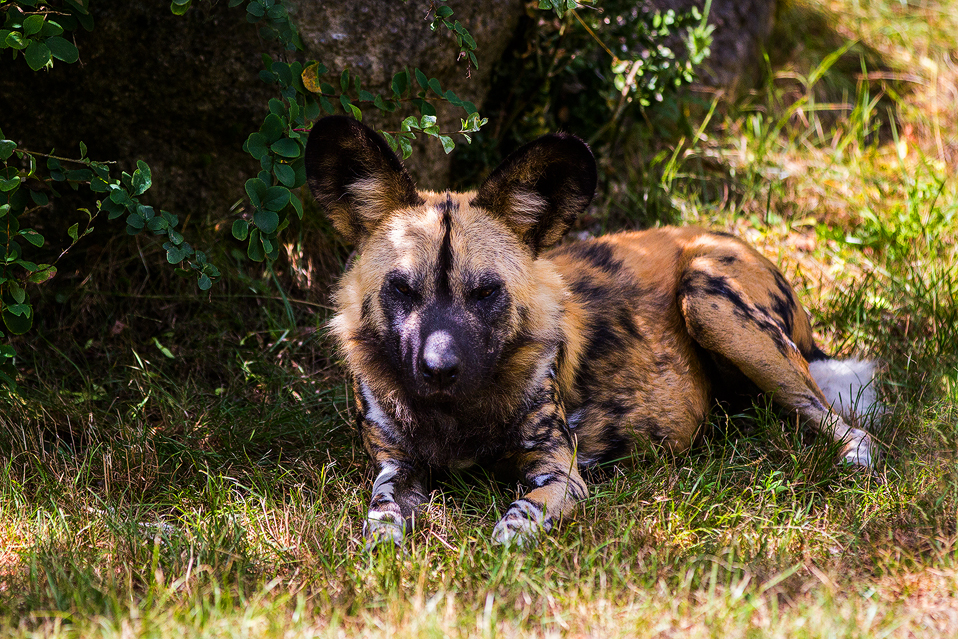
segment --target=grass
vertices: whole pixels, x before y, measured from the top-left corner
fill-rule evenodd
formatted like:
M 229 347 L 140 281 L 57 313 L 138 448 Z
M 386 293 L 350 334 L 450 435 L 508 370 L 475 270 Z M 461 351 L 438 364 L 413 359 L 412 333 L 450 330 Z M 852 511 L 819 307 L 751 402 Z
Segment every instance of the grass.
M 401 550 L 368 554 L 361 548 L 360 523 L 370 485 L 363 451 L 352 430 L 348 395 L 320 329 L 327 315 L 317 274 L 334 268 L 308 263 L 334 254 L 321 223 L 302 229 L 279 276 L 291 301 L 287 305 L 252 275 L 229 282 L 209 301 L 189 303 L 175 286 L 137 288 L 93 276 L 88 297 L 21 344 L 24 393 L 0 408 L 0 637 L 565 636 L 802 637 L 945 636 L 958 634 L 958 274 L 955 163 L 957 84 L 948 61 L 958 47 L 958 17 L 943 4 L 835 1 L 785 4 L 780 24 L 810 24 L 807 33 L 778 33 L 768 84 L 751 97 L 716 110 L 709 125 L 658 160 L 666 169 L 658 187 L 679 219 L 731 230 L 750 240 L 784 268 L 814 317 L 817 336 L 833 353 L 879 356 L 887 366 L 882 391 L 889 413 L 876 433 L 887 453 L 881 483 L 834 466 L 833 451 L 760 402 L 744 415 L 714 414 L 712 428 L 691 454 L 671 459 L 648 452 L 594 477 L 591 495 L 575 517 L 535 549 L 523 552 L 490 546 L 488 533 L 516 491 L 481 475 L 445 478 L 433 494 L 425 523 Z M 111 264 L 111 277 L 133 279 L 139 264 Z M 71 318 L 88 332 L 74 337 L 53 331 Z

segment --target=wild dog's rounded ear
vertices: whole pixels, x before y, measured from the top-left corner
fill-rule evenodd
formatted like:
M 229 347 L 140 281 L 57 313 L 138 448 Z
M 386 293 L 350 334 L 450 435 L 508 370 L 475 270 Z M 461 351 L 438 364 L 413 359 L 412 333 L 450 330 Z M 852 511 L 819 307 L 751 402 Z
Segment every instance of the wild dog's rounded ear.
M 381 219 L 393 211 L 423 204 L 411 178 L 396 155 L 381 136 L 358 121 L 344 116 L 330 116 L 317 121 L 312 128 L 305 150 L 305 166 L 308 184 L 314 196 L 327 213 L 337 231 L 349 242 L 357 243 L 366 237 Z
M 471 205 L 485 209 L 502 220 L 529 245 L 535 254 L 557 242 L 591 201 L 595 191 L 597 180 L 596 164 L 591 151 L 586 143 L 571 134 L 552 134 L 540 138 L 520 148 L 505 159 L 481 186 Z

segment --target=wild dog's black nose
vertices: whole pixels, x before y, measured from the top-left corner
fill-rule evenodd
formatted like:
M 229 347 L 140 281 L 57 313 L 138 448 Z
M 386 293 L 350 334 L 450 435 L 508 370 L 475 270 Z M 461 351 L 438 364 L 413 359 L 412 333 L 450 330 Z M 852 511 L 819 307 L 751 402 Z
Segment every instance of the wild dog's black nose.
M 440 330 L 430 333 L 425 342 L 421 359 L 421 368 L 423 379 L 429 384 L 440 389 L 451 386 L 457 379 L 459 375 L 461 362 L 457 346 L 451 335 L 446 330 Z

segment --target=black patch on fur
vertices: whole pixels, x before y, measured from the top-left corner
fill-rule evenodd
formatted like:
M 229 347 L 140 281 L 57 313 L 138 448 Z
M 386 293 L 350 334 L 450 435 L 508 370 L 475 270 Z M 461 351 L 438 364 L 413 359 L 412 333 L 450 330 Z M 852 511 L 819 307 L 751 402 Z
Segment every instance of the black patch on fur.
M 639 426 L 641 432 L 645 432 L 653 443 L 658 444 L 662 444 L 666 443 L 670 435 L 670 431 L 655 420 L 650 418 L 642 421 L 642 422 Z
M 605 243 L 599 242 L 581 242 L 559 249 L 556 253 L 561 253 L 569 256 L 574 259 L 584 262 L 604 272 L 614 276 L 619 274 L 623 268 L 622 262 L 614 257 L 612 247 Z
M 367 294 L 364 298 L 362 303 L 361 310 L 360 319 L 363 324 L 371 321 L 372 315 L 372 304 L 373 300 L 371 295 Z
M 783 326 L 774 320 L 767 309 L 747 303 L 740 293 L 731 288 L 728 278 L 724 276 L 716 276 L 696 271 L 691 277 L 686 277 L 679 287 L 678 297 L 707 295 L 721 297 L 729 301 L 735 308 L 733 313 L 742 319 L 751 322 L 773 339 L 779 351 L 784 354 L 791 350 L 790 335 L 783 332 Z
M 452 297 L 451 287 L 449 278 L 453 262 L 451 242 L 451 234 L 452 224 L 451 213 L 455 210 L 456 206 L 448 194 L 446 200 L 438 206 L 442 216 L 443 235 L 440 245 L 436 270 L 437 268 L 437 297 L 441 299 L 448 299 Z
M 794 318 L 795 306 L 792 296 L 792 290 L 788 282 L 781 273 L 774 271 L 774 275 L 778 294 L 771 293 L 772 305 L 772 310 L 782 322 L 783 328 L 786 334 L 791 336 L 794 326 Z
M 827 353 L 820 349 L 817 345 L 813 345 L 813 348 L 807 353 L 802 353 L 807 362 L 812 362 L 825 360 L 832 359 Z
M 594 282 L 587 275 L 581 279 L 579 279 L 570 283 L 570 288 L 574 295 L 578 297 L 581 302 L 589 306 L 598 306 L 604 304 L 609 296 L 608 287 L 603 286 Z
M 626 334 L 637 341 L 643 341 L 644 337 L 639 330 L 636 324 L 634 315 L 630 308 L 625 306 L 619 306 L 617 313 L 617 317 L 618 323 Z

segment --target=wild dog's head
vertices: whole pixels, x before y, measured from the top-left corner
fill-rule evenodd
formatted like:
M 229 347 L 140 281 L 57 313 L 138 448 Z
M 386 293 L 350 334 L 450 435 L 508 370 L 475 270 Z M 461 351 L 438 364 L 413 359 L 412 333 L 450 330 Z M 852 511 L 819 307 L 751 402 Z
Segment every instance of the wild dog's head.
M 558 348 L 563 283 L 549 262 L 537 259 L 541 251 L 558 241 L 591 199 L 596 185 L 596 164 L 586 144 L 571 135 L 550 135 L 528 144 L 509 156 L 476 192 L 463 194 L 418 192 L 402 164 L 380 136 L 356 120 L 330 116 L 314 124 L 306 149 L 306 169 L 310 188 L 338 231 L 358 248 L 355 259 L 335 295 L 337 314 L 332 326 L 346 354 L 352 372 L 384 396 L 399 393 L 416 402 L 460 402 L 480 399 L 494 387 L 499 395 L 527 385 L 531 377 L 549 365 L 545 350 Z

